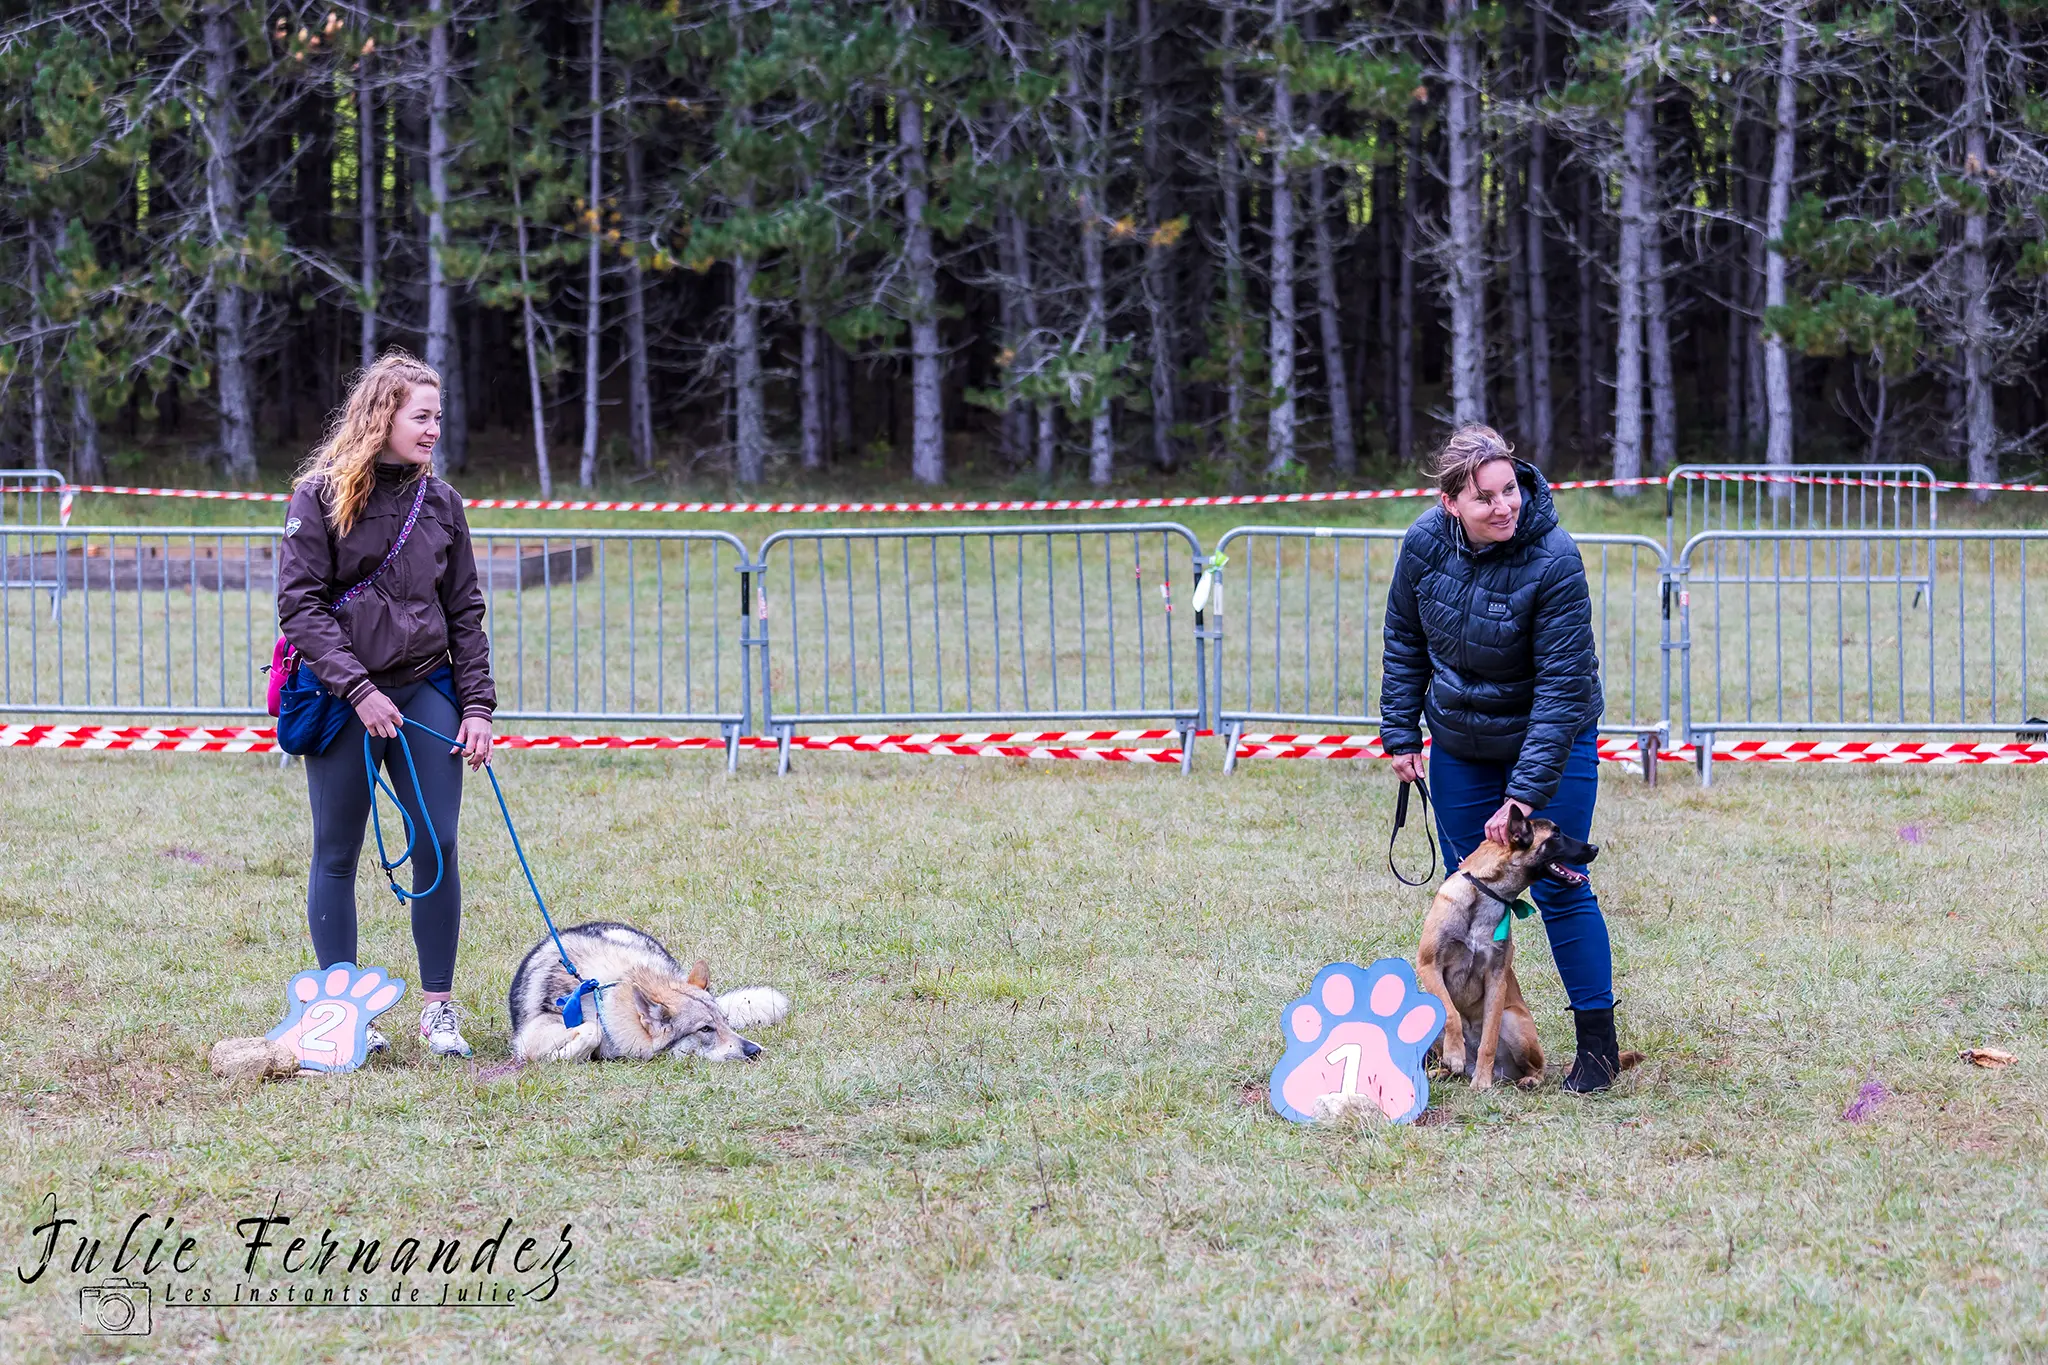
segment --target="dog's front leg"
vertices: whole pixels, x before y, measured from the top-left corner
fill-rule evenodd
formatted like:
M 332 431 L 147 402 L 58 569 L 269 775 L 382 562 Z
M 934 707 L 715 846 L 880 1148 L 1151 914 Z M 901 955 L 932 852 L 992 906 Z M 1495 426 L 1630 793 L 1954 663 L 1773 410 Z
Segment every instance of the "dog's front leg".
M 1437 960 L 1434 936 L 1427 933 L 1418 953 L 1417 978 L 1420 985 L 1441 1002 L 1445 1010 L 1445 1024 L 1438 1043 L 1440 1059 L 1447 1072 L 1453 1075 L 1463 1072 L 1466 1051 L 1463 1022 L 1456 1004 L 1450 997 Z
M 1482 1026 L 1472 1083 L 1473 1090 L 1484 1090 L 1492 1086 L 1494 1066 L 1500 1039 L 1505 998 L 1503 961 L 1502 967 L 1489 972 L 1486 976 L 1482 1009 Z
M 565 1030 L 566 1036 L 562 1045 L 556 1055 L 558 1060 L 576 1062 L 593 1060 L 600 1048 L 603 1040 L 603 1031 L 595 1020 L 591 1020 L 573 1029 Z
M 529 1062 L 552 1061 L 580 1062 L 591 1060 L 602 1043 L 602 1032 L 595 1020 L 589 1020 L 573 1029 L 567 1027 L 559 1014 L 543 1013 L 528 1021 L 514 1040 L 513 1055 L 520 1060 Z

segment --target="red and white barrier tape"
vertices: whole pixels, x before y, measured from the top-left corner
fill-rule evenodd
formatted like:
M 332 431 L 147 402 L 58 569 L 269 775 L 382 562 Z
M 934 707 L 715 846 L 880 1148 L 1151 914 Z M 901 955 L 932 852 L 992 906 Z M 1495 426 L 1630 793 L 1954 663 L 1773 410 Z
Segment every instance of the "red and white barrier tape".
M 800 750 L 1110 761 L 1180 763 L 1183 752 L 1177 747 L 1132 747 L 1146 741 L 1178 739 L 1175 730 L 1135 731 L 996 732 L 792 737 L 792 747 Z M 180 727 L 65 725 L 0 725 L 0 748 L 15 747 L 121 751 L 162 751 L 188 753 L 277 753 L 274 727 Z M 723 750 L 726 742 L 719 736 L 498 735 L 493 747 L 510 750 Z M 775 750 L 776 739 L 748 735 L 738 742 L 743 749 Z M 1120 742 L 1116 747 L 1078 747 Z
M 1435 496 L 1432 488 L 1413 488 L 1296 493 L 1059 499 L 860 502 L 795 502 L 651 501 L 491 498 L 463 499 L 469 509 L 690 514 L 847 514 L 1032 512 L 1120 510 L 1361 501 Z M 167 498 L 254 502 L 288 502 L 290 494 L 228 490 L 206 490 L 75 484 L 68 492 Z M 1621 480 L 1569 481 L 1552 485 L 1557 490 L 1662 483 L 1659 478 Z
M 1178 731 L 1166 730 L 1123 731 L 1011 732 L 976 732 L 884 735 L 792 736 L 791 748 L 816 752 L 890 753 L 977 757 L 1042 758 L 1094 761 L 1181 763 L 1184 753 L 1178 746 L 1152 747 L 1146 742 L 1179 739 Z M 1107 744 L 1115 747 L 1075 747 Z
M 1182 749 L 1148 742 L 1179 739 L 1172 730 L 1116 731 L 976 732 L 870 735 L 805 735 L 792 737 L 791 748 L 807 751 L 1165 763 L 1181 763 Z M 2048 763 L 2048 744 L 1861 741 L 1733 740 L 1714 744 L 1715 762 L 1989 765 Z M 276 753 L 275 730 L 267 727 L 180 727 L 65 725 L 0 725 L 0 747 L 223 753 Z M 1377 735 L 1244 734 L 1238 739 L 1237 758 L 1377 759 L 1387 756 Z M 495 747 L 512 750 L 721 750 L 726 742 L 718 736 L 499 735 Z M 1642 754 L 1634 739 L 1615 737 L 1599 740 L 1599 758 L 1609 762 L 1639 762 Z M 1695 747 L 1681 745 L 1658 751 L 1661 762 L 1693 762 Z M 740 747 L 763 751 L 778 748 L 774 738 L 747 736 L 739 740 Z
M 1383 759 L 1388 757 L 1378 735 L 1349 735 L 1240 734 L 1236 758 Z M 1602 737 L 1598 742 L 1599 756 L 1603 762 L 1640 761 L 1639 747 L 1634 739 Z M 1660 751 L 1660 758 L 1674 760 L 1678 750 Z
M 1133 744 L 1179 739 L 1178 730 L 1146 730 L 1052 731 L 1036 732 L 946 732 L 876 735 L 846 735 L 836 736 L 794 735 L 791 740 L 792 747 L 807 749 L 841 748 L 857 744 L 870 745 L 932 745 L 1045 744 L 1064 745 L 1087 744 Z
M 2013 764 L 2048 763 L 2048 744 L 1928 742 L 1731 740 L 1715 742 L 1713 756 L 1715 762 L 1926 764 Z M 1378 735 L 1243 734 L 1239 738 L 1236 758 L 1302 758 L 1319 759 L 1386 758 Z M 1635 739 L 1602 737 L 1597 743 L 1601 761 L 1641 763 L 1641 750 Z M 1657 751 L 1660 762 L 1696 762 L 1697 747 L 1686 743 Z
M 1107 498 L 864 502 L 753 502 L 479 498 L 463 500 L 470 509 L 688 514 L 848 514 L 1065 512 L 1302 504 L 1434 497 L 1433 488 L 1390 488 L 1318 492 Z M 165 498 L 255 502 L 287 502 L 290 494 L 254 491 L 189 489 L 94 484 L 65 486 L 60 499 L 60 522 L 69 525 L 72 498 L 79 493 Z M 1929 486 L 1909 480 L 1733 471 L 1696 471 L 1685 476 L 1687 480 L 1853 487 L 1912 488 Z M 2048 492 L 2048 484 L 1936 480 L 1933 487 L 1941 491 Z M 1550 486 L 1558 491 L 1665 485 L 1664 475 L 1621 479 L 1560 480 Z
M 2015 764 L 2048 763 L 2048 744 L 1931 742 L 1742 740 L 1716 743 L 1713 752 L 1714 761 L 1879 764 Z M 1674 754 L 1689 762 L 1695 753 L 1692 745 Z
M 122 727 L 83 725 L 0 725 L 0 747 L 16 747 L 130 751 L 166 750 L 176 752 L 237 753 L 265 753 L 276 752 L 275 729 L 246 727 Z

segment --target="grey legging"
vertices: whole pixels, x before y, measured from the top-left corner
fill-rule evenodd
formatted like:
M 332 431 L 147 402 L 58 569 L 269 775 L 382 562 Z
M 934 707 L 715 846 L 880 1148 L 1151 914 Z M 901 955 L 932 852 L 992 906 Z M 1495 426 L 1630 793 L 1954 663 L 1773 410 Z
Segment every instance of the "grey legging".
M 355 881 L 370 809 L 370 794 L 363 753 L 364 726 L 354 714 L 325 752 L 305 759 L 315 838 L 306 912 L 319 966 L 358 960 Z M 461 800 L 463 760 L 449 753 L 449 745 L 408 725 L 404 735 L 419 766 L 419 783 L 446 870 L 434 892 L 409 903 L 422 991 L 450 991 L 458 946 L 461 898 L 457 861 L 457 829 Z M 404 748 L 397 740 L 370 739 L 371 750 L 419 836 L 410 864 L 415 892 L 433 883 L 437 869 L 436 850 L 427 844 Z M 403 714 L 452 737 L 460 720 L 454 704 L 431 683 L 422 682 L 386 691 Z M 391 818 L 386 798 L 384 832 L 388 853 L 395 858 L 406 845 L 401 822 Z

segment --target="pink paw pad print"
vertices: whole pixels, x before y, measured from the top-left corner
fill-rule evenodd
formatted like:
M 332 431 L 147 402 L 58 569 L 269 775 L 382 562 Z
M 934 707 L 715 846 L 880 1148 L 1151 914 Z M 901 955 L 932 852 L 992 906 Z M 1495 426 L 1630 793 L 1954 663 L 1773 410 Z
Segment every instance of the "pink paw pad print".
M 345 961 L 330 967 L 299 972 L 286 986 L 287 1014 L 266 1037 L 286 1042 L 298 1056 L 302 1070 L 334 1073 L 356 1069 L 368 1055 L 366 1033 L 372 1019 L 394 1005 L 405 992 L 405 982 L 389 978 L 380 967 L 361 968 Z
M 1423 1057 L 1444 1026 L 1445 1011 L 1438 999 L 1421 989 L 1407 960 L 1385 957 L 1364 968 L 1344 962 L 1330 964 L 1317 974 L 1307 995 L 1282 1010 L 1281 1025 L 1287 1048 L 1272 1074 L 1268 1096 L 1277 1113 L 1295 1122 L 1312 1122 L 1317 1116 L 1318 1102 L 1329 1096 L 1359 1096 L 1373 1103 L 1394 1123 L 1412 1122 L 1428 1105 Z

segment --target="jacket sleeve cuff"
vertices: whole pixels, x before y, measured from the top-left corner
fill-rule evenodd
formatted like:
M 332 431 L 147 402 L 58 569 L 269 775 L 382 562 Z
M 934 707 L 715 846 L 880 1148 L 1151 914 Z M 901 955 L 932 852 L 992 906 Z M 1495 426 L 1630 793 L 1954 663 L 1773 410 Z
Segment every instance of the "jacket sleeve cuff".
M 358 704 L 370 691 L 374 690 L 374 685 L 368 676 L 364 676 L 353 685 L 349 687 L 343 695 L 343 699 L 352 705 Z
M 495 710 L 491 705 L 483 703 L 472 703 L 462 707 L 462 719 L 478 718 L 488 721 L 492 719 Z
M 1390 755 L 1420 752 L 1423 748 L 1423 737 L 1419 727 L 1408 723 L 1396 722 L 1392 724 L 1382 723 L 1379 732 L 1384 751 Z

